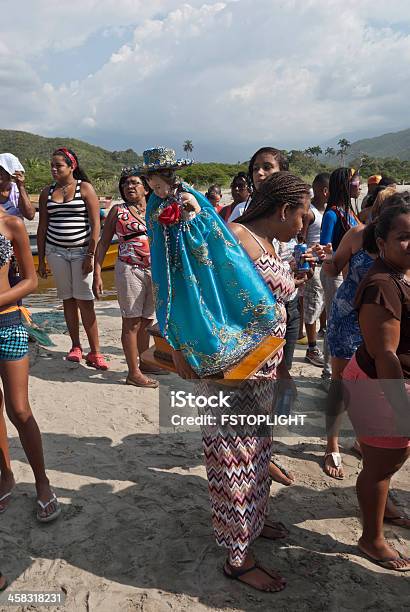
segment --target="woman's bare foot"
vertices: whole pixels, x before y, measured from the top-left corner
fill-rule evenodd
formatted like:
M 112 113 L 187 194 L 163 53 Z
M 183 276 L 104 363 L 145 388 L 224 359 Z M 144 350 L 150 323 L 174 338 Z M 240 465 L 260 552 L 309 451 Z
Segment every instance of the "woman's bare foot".
M 274 570 L 268 569 L 262 566 L 249 554 L 243 565 L 239 567 L 232 566 L 227 559 L 224 568 L 224 574 L 229 578 L 237 580 L 254 588 L 260 591 L 269 592 L 278 592 L 283 590 L 286 586 L 286 581 L 279 573 Z
M 403 569 L 410 568 L 410 560 L 404 557 L 401 557 L 399 552 L 389 545 L 387 541 L 383 538 L 376 542 L 366 542 L 363 537 L 359 539 L 358 544 L 359 549 L 372 560 L 381 564 L 386 569 L 403 571 Z
M 289 486 L 294 483 L 295 479 L 294 474 L 283 467 L 275 458 L 272 458 L 269 464 L 269 475 L 274 481 L 284 485 Z
M 15 486 L 15 481 L 13 475 L 8 477 L 2 475 L 0 482 L 0 514 L 6 511 L 9 505 L 11 497 L 11 493 Z

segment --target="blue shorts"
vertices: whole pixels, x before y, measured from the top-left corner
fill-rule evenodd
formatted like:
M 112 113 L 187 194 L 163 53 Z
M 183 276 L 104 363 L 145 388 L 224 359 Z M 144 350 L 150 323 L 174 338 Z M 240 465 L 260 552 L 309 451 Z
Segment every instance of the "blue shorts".
M 0 361 L 13 361 L 22 359 L 28 354 L 28 333 L 26 329 L 21 323 L 21 316 L 20 312 L 7 313 L 9 314 L 0 315 Z
M 26 356 L 28 352 L 28 333 L 24 326 L 21 324 L 0 328 L 0 361 L 10 361 L 19 360 Z

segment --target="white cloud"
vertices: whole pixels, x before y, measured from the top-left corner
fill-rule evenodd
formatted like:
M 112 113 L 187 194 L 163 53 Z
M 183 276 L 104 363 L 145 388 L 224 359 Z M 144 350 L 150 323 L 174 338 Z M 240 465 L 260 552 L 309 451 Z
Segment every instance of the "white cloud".
M 186 138 L 193 139 L 196 155 L 236 161 L 248 157 L 258 145 L 270 143 L 289 147 L 320 143 L 337 134 L 369 129 L 375 133 L 407 126 L 407 103 L 410 93 L 408 70 L 410 55 L 410 4 L 403 0 L 394 0 L 387 5 L 383 0 L 308 0 L 303 3 L 291 0 L 241 0 L 220 2 L 187 0 L 185 4 L 176 1 L 102 0 L 84 0 L 61 4 L 41 0 L 31 3 L 20 22 L 14 22 L 0 45 L 0 72 L 1 92 L 12 92 L 2 112 L 2 127 L 14 128 L 23 124 L 40 133 L 63 134 L 98 139 L 113 148 L 132 146 L 138 150 L 153 144 L 180 144 Z M 36 72 L 36 54 L 59 48 L 80 45 L 92 34 L 99 31 L 103 37 L 116 37 L 131 24 L 136 24 L 131 40 L 119 46 L 106 63 L 85 78 L 58 86 L 43 84 Z

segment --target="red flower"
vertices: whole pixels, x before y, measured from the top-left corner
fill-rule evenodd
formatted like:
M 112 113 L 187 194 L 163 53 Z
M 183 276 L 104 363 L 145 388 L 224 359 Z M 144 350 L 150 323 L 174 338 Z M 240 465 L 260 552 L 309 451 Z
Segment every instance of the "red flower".
M 174 201 L 173 203 L 164 208 L 160 215 L 158 216 L 158 220 L 161 224 L 166 225 L 172 225 L 178 223 L 181 217 L 181 212 L 180 205 Z

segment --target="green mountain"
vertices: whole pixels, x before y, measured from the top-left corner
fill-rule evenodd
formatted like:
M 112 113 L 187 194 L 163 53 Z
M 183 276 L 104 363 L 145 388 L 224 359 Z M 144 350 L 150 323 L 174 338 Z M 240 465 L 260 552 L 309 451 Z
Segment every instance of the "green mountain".
M 17 155 L 24 165 L 28 162 L 28 166 L 38 163 L 49 162 L 52 152 L 60 146 L 64 146 L 75 151 L 84 170 L 92 176 L 104 178 L 118 174 L 122 167 L 141 163 L 141 156 L 131 149 L 124 151 L 109 151 L 102 148 L 77 139 L 60 137 L 56 138 L 48 138 L 22 131 L 6 130 L 0 130 L 0 152 L 9 152 Z
M 388 133 L 376 137 L 363 139 L 353 142 L 348 151 L 348 159 L 351 160 L 365 154 L 375 158 L 397 158 L 401 160 L 410 160 L 410 129 L 406 129 L 398 132 Z

